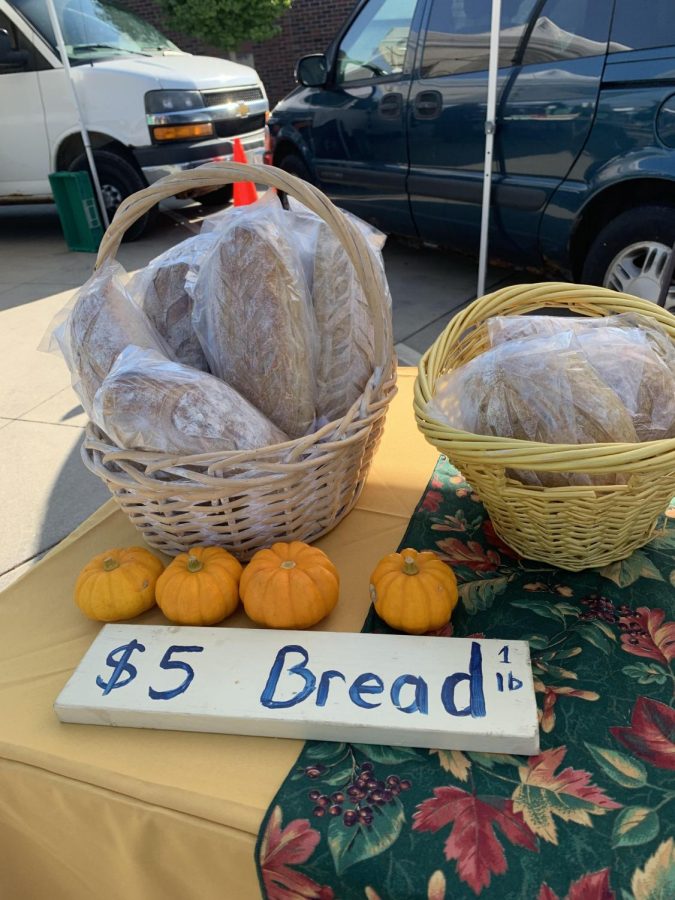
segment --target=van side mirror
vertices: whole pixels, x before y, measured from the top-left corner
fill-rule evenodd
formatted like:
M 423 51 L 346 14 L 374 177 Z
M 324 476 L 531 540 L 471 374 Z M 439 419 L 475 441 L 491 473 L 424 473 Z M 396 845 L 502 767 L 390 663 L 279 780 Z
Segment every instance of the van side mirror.
M 318 87 L 326 84 L 328 72 L 328 66 L 325 54 L 313 54 L 301 58 L 297 63 L 295 75 L 298 82 L 304 86 L 313 87 Z
M 21 69 L 27 66 L 29 61 L 29 55 L 27 51 L 14 49 L 7 29 L 0 29 L 0 69 Z

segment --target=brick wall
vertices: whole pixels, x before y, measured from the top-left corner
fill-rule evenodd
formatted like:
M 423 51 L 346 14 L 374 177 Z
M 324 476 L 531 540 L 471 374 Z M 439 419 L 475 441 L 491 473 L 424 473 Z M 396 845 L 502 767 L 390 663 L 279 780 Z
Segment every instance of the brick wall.
M 268 41 L 244 45 L 235 53 L 226 53 L 193 37 L 170 30 L 166 25 L 161 8 L 156 0 L 118 0 L 126 7 L 154 24 L 184 50 L 195 53 L 232 58 L 254 66 L 264 81 L 271 107 L 294 87 L 294 67 L 298 58 L 305 54 L 324 51 L 355 4 L 356 0 L 294 0 L 292 8 L 280 19 L 281 33 Z
M 357 0 L 294 0 L 291 10 L 283 16 L 281 21 L 282 29 L 281 34 L 271 40 L 251 46 L 256 68 L 264 82 L 272 106 L 295 86 L 294 69 L 298 58 L 309 53 L 324 51 L 354 6 Z

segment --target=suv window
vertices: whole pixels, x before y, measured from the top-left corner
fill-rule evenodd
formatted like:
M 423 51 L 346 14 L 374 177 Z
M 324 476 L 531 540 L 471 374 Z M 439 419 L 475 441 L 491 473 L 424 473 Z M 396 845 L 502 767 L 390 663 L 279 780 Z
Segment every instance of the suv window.
M 634 49 L 646 49 L 675 44 L 675 16 L 672 4 L 661 0 L 617 0 L 612 27 L 610 52 L 618 52 Z
M 538 14 L 532 28 L 523 60 L 523 64 L 530 64 L 602 55 L 606 53 L 611 11 L 611 0 L 549 0 Z
M 360 12 L 342 39 L 337 56 L 336 83 L 346 83 L 399 75 L 403 70 L 411 24 L 418 0 L 372 0 Z
M 421 66 L 421 78 L 430 78 L 484 70 L 488 69 L 490 40 L 492 0 L 433 0 L 427 28 Z M 507 67 L 513 65 L 526 30 L 527 23 L 538 0 L 504 0 L 502 4 L 499 58 L 499 67 Z

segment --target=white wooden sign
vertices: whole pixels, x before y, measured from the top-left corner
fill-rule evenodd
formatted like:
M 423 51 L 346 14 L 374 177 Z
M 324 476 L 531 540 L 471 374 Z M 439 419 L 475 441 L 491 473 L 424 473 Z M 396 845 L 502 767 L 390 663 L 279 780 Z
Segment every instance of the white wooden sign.
M 533 755 L 539 751 L 537 711 L 527 642 L 462 638 L 165 626 L 105 625 L 54 704 L 62 722 L 200 731 Z

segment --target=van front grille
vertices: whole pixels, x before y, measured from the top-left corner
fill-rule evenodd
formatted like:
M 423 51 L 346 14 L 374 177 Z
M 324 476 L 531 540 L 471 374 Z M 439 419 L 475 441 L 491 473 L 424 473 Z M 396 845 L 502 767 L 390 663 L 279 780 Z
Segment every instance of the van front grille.
M 216 133 L 219 137 L 228 137 L 243 134 L 264 128 L 265 123 L 265 114 L 229 119 L 220 119 L 213 122 Z
M 263 95 L 262 90 L 258 87 L 244 88 L 202 92 L 205 106 L 208 107 L 220 106 L 228 103 L 239 102 L 247 102 L 262 99 Z

